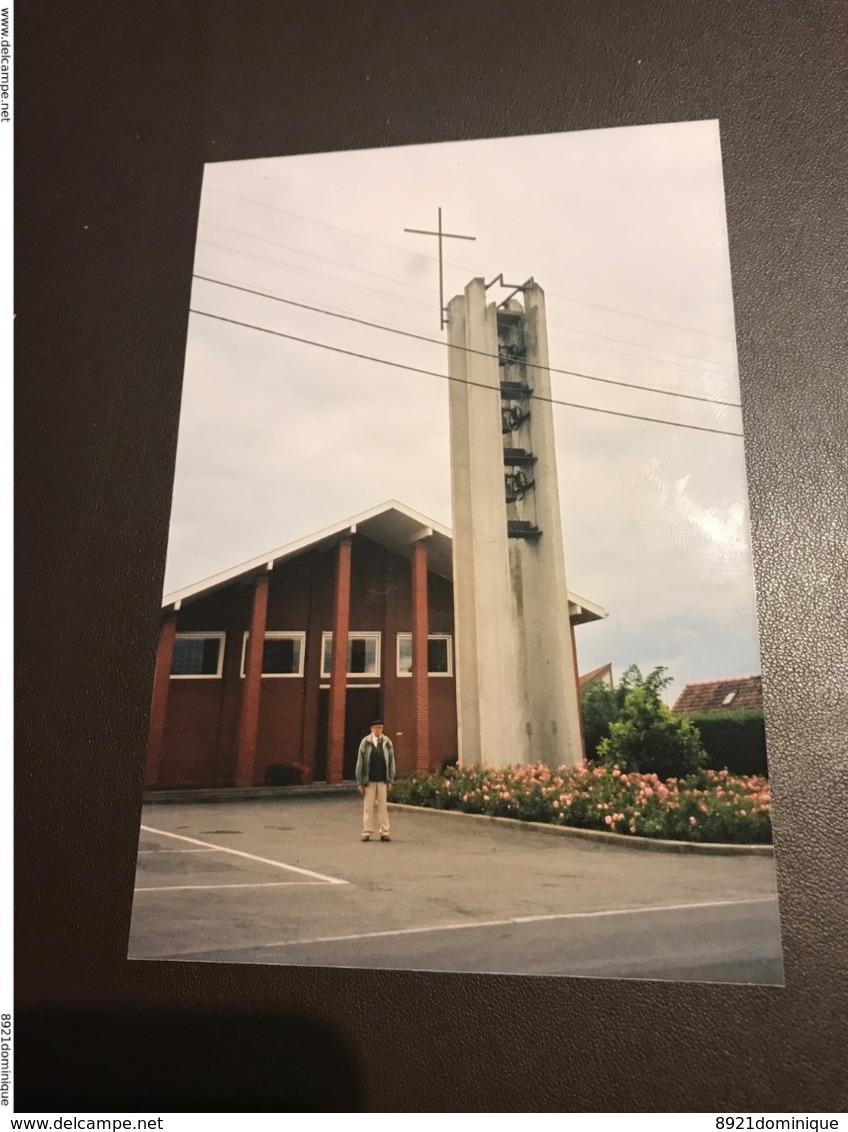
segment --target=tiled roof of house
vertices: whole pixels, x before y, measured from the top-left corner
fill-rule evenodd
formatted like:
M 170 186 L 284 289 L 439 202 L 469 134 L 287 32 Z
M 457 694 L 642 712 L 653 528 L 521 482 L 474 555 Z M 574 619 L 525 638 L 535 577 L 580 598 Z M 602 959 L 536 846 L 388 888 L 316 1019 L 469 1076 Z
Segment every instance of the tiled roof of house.
M 691 713 L 726 710 L 762 709 L 763 705 L 761 676 L 747 676 L 734 678 L 689 683 L 684 688 L 675 703 L 672 710 L 676 713 Z

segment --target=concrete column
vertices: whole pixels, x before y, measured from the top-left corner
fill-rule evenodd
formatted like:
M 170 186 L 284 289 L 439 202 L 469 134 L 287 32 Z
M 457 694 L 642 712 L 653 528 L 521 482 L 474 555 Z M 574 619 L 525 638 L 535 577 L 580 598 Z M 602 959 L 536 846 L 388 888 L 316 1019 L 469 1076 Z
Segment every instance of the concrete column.
M 162 751 L 169 693 L 174 641 L 176 632 L 176 612 L 172 609 L 167 612 L 161 624 L 156 658 L 145 779 L 145 786 L 156 786 L 159 780 Z
M 452 498 L 455 685 L 457 720 L 457 751 L 460 764 L 469 765 L 480 762 L 481 739 L 480 731 L 478 661 L 475 597 L 475 544 L 472 534 L 470 427 L 468 398 L 464 382 L 469 378 L 466 340 L 468 313 L 464 297 L 458 296 L 450 302 L 448 319 L 449 373 L 458 380 L 449 383 L 449 406 Z
M 267 571 L 256 576 L 243 686 L 235 785 L 239 787 L 250 786 L 253 782 L 259 721 L 261 688 L 261 673 L 267 612 L 269 575 Z
M 343 779 L 347 670 L 347 649 L 350 618 L 351 538 L 340 539 L 338 550 L 334 604 L 333 639 L 329 707 L 328 734 L 327 783 L 341 783 Z
M 572 649 L 572 653 L 574 672 L 574 677 L 578 707 L 578 719 L 580 727 L 580 749 L 583 761 L 587 755 L 583 728 L 582 713 L 580 712 L 581 700 L 581 694 L 574 623 L 569 624 Z
M 426 544 L 420 539 L 413 545 L 412 562 L 412 596 L 413 616 L 412 639 L 412 672 L 415 724 L 415 770 L 430 770 L 429 733 L 428 607 L 428 576 Z
M 449 373 L 458 380 L 450 383 L 450 400 L 454 587 L 459 755 L 461 763 L 501 763 L 526 761 L 520 756 L 528 740 L 522 725 L 523 681 L 519 673 L 519 643 L 514 618 L 505 497 L 497 317 L 495 303 L 487 303 L 483 279 L 475 279 L 449 305 Z
M 551 765 L 580 763 L 583 757 L 576 664 L 571 633 L 553 415 L 549 366 L 544 291 L 535 284 L 524 295 L 529 369 L 536 396 L 530 401 L 530 429 L 533 452 L 538 457 L 534 470 L 534 501 L 537 525 L 544 533 L 536 547 L 525 543 L 521 548 L 523 580 L 523 614 L 521 622 L 534 679 L 528 688 L 534 725 L 533 756 Z

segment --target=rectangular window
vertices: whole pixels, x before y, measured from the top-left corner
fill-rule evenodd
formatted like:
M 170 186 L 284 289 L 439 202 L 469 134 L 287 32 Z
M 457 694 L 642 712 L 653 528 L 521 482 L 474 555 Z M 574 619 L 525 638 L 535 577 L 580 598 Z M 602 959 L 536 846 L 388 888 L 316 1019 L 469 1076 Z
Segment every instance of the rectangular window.
M 262 675 L 272 677 L 302 677 L 304 671 L 305 632 L 266 632 L 263 647 Z M 249 634 L 244 632 L 241 667 L 241 675 L 245 677 Z
M 428 674 L 432 676 L 452 676 L 452 661 L 451 638 L 449 634 L 429 634 L 428 639 Z M 409 676 L 412 672 L 412 633 L 399 633 L 397 637 L 397 676 Z
M 172 678 L 217 678 L 221 677 L 225 637 L 224 633 L 179 633 L 175 636 L 170 674 Z
M 348 636 L 347 659 L 347 676 L 378 676 L 380 672 L 380 633 L 369 633 L 351 632 Z M 322 637 L 322 666 L 321 675 L 326 678 L 331 676 L 333 636 L 333 632 L 323 632 Z
M 406 676 L 411 675 L 412 669 L 412 637 L 411 633 L 399 633 L 397 636 L 397 676 Z

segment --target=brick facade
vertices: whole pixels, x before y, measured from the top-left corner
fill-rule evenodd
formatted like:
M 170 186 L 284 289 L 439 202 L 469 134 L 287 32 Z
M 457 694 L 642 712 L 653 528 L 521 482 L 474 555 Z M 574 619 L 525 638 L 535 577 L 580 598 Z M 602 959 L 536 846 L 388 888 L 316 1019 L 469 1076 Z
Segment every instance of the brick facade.
M 409 554 L 394 553 L 361 534 L 307 550 L 274 566 L 185 600 L 178 612 L 165 611 L 157 663 L 146 782 L 160 788 L 262 784 L 269 764 L 301 762 L 316 780 L 351 778 L 357 738 L 352 732 L 372 710 L 380 713 L 395 744 L 398 774 L 410 774 L 419 764 L 434 767 L 456 752 L 455 675 L 429 675 L 416 700 L 414 676 L 397 676 L 398 633 L 411 633 L 426 641 L 422 626 L 430 633 L 454 636 L 452 583 L 447 579 L 420 566 L 416 629 L 413 606 L 413 569 Z M 332 696 L 332 678 L 322 674 L 322 633 L 335 632 L 343 620 L 336 594 L 348 568 L 347 617 L 350 632 L 380 634 L 380 663 L 377 675 L 347 676 L 344 695 Z M 264 619 L 266 632 L 304 633 L 303 675 L 250 677 L 250 647 L 247 654 L 247 676 L 241 675 L 244 634 Z M 175 633 L 224 633 L 225 637 L 220 676 L 165 678 L 170 668 L 169 622 Z M 333 649 L 333 659 L 343 667 L 347 649 Z M 251 634 L 258 665 L 261 661 L 260 637 Z M 420 703 L 427 703 L 426 718 L 420 715 Z

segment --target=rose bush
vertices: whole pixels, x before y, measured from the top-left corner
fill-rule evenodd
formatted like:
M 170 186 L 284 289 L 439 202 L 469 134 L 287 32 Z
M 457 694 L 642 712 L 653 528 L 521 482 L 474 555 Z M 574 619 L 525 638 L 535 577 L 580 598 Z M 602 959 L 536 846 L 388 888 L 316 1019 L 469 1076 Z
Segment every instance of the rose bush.
M 421 806 L 606 831 L 635 836 L 698 842 L 751 844 L 771 843 L 771 796 L 768 781 L 760 776 L 733 776 L 729 772 L 705 770 L 682 778 L 661 779 L 655 774 L 623 773 L 618 766 L 590 766 L 585 764 L 553 770 L 544 764 L 500 767 L 489 766 L 449 767 L 439 774 L 416 773 L 395 783 L 391 801 Z

